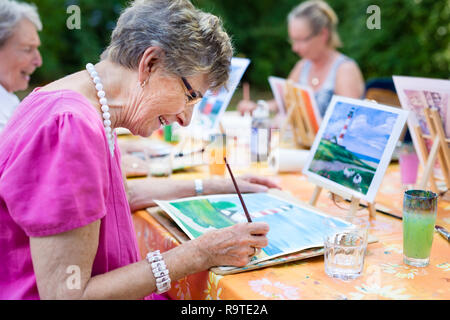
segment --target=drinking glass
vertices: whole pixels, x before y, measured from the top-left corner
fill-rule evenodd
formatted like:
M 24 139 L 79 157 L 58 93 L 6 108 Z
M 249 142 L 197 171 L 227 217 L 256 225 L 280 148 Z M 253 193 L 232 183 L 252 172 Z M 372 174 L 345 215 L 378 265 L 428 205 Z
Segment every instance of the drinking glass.
M 430 191 L 420 190 L 409 190 L 404 193 L 403 210 L 403 249 L 404 263 L 416 267 L 424 267 L 428 265 L 429 261 L 433 238 L 437 212 L 437 201 L 438 197 L 436 193 Z
M 172 174 L 173 166 L 173 156 L 170 148 L 166 148 L 160 147 L 162 148 L 152 149 L 146 150 L 146 155 L 149 171 L 149 176 L 160 177 L 168 177 Z
M 325 235 L 324 240 L 324 257 L 325 271 L 328 276 L 344 280 L 352 280 L 358 278 L 362 274 L 364 266 L 364 262 L 367 245 L 369 223 L 367 222 L 358 221 L 358 223 L 356 223 L 347 228 Z

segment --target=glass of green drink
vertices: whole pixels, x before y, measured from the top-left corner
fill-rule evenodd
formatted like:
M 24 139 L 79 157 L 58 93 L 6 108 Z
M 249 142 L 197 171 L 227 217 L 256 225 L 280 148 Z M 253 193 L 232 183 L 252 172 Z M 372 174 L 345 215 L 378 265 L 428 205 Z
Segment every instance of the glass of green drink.
M 404 193 L 403 210 L 403 247 L 404 263 L 413 266 L 420 267 L 424 267 L 428 265 L 433 238 L 434 234 L 434 230 L 437 212 L 437 203 L 438 195 L 430 191 L 418 190 L 409 190 Z

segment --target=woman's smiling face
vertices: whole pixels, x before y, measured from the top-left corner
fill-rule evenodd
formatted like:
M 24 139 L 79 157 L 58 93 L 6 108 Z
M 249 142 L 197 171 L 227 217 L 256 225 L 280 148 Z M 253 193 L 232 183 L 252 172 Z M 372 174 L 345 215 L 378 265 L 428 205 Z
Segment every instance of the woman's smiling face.
M 0 49 L 0 83 L 7 91 L 12 92 L 19 91 L 27 89 L 30 80 L 30 76 L 36 69 L 42 65 L 42 59 L 38 49 L 40 45 L 40 40 L 36 28 L 32 22 L 27 19 L 22 19 L 17 25 L 12 35 Z
M 129 128 L 132 133 L 145 137 L 149 136 L 163 125 L 167 125 L 176 122 L 183 126 L 189 126 L 196 101 L 190 101 L 190 95 L 181 78 L 164 74 L 158 69 L 151 73 L 145 86 L 136 90 L 135 94 L 131 94 L 128 108 L 132 108 Z M 208 87 L 207 79 L 206 75 L 199 75 L 186 78 L 188 82 L 196 92 L 203 94 L 207 91 Z

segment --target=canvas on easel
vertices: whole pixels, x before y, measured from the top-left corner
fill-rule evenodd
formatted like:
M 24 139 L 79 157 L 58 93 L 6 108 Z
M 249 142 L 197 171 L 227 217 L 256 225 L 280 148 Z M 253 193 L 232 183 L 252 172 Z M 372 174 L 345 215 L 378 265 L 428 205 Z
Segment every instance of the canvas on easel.
M 280 136 L 284 137 L 286 131 L 290 128 L 292 132 L 294 143 L 297 148 L 310 148 L 318 131 L 321 121 L 321 117 L 315 101 L 314 94 L 311 88 L 299 85 L 290 80 L 284 80 L 284 105 L 286 109 L 286 116 L 284 122 L 281 126 L 280 131 Z
M 439 113 L 437 109 L 426 108 L 424 111 L 427 119 L 427 123 L 430 131 L 430 139 L 432 142 L 432 146 L 429 154 L 427 155 L 424 147 L 427 136 L 422 133 L 420 127 L 416 127 L 417 133 L 421 142 L 421 152 L 426 160 L 426 166 L 425 164 L 423 175 L 419 184 L 419 189 L 426 189 L 430 181 L 431 187 L 435 192 L 440 192 L 440 191 L 436 184 L 435 178 L 433 174 L 434 163 L 438 160 L 444 177 L 446 192 L 450 187 L 450 149 L 449 147 L 450 139 L 446 138 Z
M 208 90 L 201 101 L 195 106 L 193 113 L 191 124 L 185 131 L 185 135 L 204 136 L 208 137 L 212 133 L 217 133 L 221 128 L 221 117 L 225 112 L 244 74 L 250 63 L 250 59 L 233 57 L 231 62 L 230 71 L 230 76 L 227 84 L 218 90 L 214 91 Z
M 309 204 L 315 205 L 322 190 L 326 189 L 343 198 L 351 199 L 351 205 L 349 211 L 350 216 L 354 215 L 359 206 L 361 200 L 367 201 L 371 217 L 375 215 L 375 197 L 390 161 L 397 142 L 406 122 L 408 111 L 379 104 L 373 102 L 347 98 L 338 96 L 333 96 L 321 126 L 310 151 L 308 158 L 302 172 L 317 186 Z
M 408 121 L 408 125 L 411 136 L 423 170 L 423 174 L 418 186 L 425 189 L 429 186 L 431 190 L 438 193 L 449 189 L 450 185 L 449 145 L 450 141 L 450 80 L 397 76 L 393 76 L 394 83 L 403 109 L 411 111 Z

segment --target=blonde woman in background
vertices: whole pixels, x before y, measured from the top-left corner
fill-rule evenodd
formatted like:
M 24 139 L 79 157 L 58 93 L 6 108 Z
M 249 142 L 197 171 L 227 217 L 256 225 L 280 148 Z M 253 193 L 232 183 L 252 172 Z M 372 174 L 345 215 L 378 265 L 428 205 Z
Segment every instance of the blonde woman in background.
M 333 94 L 354 98 L 362 98 L 364 91 L 364 82 L 362 74 L 356 62 L 336 50 L 343 45 L 337 32 L 338 18 L 334 11 L 325 1 L 305 1 L 293 9 L 288 16 L 288 31 L 293 53 L 297 53 L 301 57 L 287 78 L 302 85 L 307 85 L 313 88 L 315 96 L 321 115 L 324 115 Z M 252 112 L 256 107 L 255 102 L 248 100 L 242 100 L 237 107 L 241 113 Z M 272 111 L 279 110 L 274 100 L 268 103 Z

